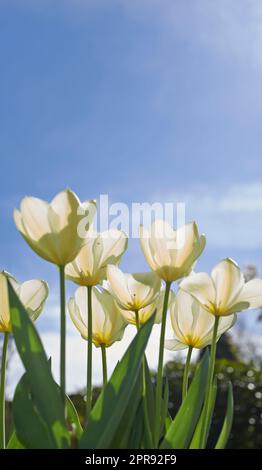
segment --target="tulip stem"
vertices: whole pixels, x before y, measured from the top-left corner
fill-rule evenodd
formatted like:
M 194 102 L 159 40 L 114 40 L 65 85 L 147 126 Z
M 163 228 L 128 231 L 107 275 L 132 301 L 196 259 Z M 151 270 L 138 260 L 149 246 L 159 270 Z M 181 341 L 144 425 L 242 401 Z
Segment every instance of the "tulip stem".
M 193 347 L 189 345 L 188 350 L 186 361 L 183 378 L 182 395 L 182 400 L 184 400 L 186 396 L 188 387 L 188 377 L 190 362 L 193 349 Z
M 138 310 L 135 310 L 136 326 L 138 332 L 140 328 L 140 326 L 139 314 Z
M 159 353 L 158 366 L 156 388 L 156 401 L 155 424 L 155 445 L 157 449 L 160 438 L 161 416 L 162 395 L 163 381 L 163 370 L 164 348 L 165 334 L 169 295 L 171 286 L 171 282 L 166 281 L 166 285 L 164 299 L 162 316 L 162 320 L 160 338 Z
M 103 379 L 103 386 L 104 388 L 107 384 L 107 361 L 106 348 L 104 344 L 101 344 L 101 349 L 102 361 Z
M 209 368 L 208 372 L 207 385 L 203 410 L 203 423 L 201 435 L 200 446 L 201 450 L 205 448 L 208 436 L 208 432 L 209 414 L 208 412 L 210 408 L 210 403 L 212 391 L 212 387 L 214 374 L 216 354 L 217 336 L 219 321 L 220 316 L 215 316 L 214 326 L 213 331 L 211 347 L 210 356 Z
M 87 422 L 92 408 L 92 327 L 92 286 L 87 286 L 87 294 L 88 308 L 87 317 L 88 315 L 87 322 L 87 331 L 88 335 L 87 340 L 87 376 L 86 399 L 86 420 Z
M 61 396 L 63 405 L 65 406 L 66 382 L 66 309 L 65 286 L 65 270 L 64 266 L 59 266 L 60 276 L 60 378 Z
M 5 331 L 4 336 L 1 366 L 1 372 L 0 393 L 0 449 L 5 449 L 5 385 L 6 365 L 7 353 L 8 345 L 9 333 Z

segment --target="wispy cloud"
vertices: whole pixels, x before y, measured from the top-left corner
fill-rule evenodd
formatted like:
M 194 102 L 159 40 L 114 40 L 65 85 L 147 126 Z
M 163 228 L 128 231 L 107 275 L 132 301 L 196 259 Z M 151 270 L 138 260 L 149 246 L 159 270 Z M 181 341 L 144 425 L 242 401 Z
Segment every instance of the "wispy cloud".
M 262 248 L 262 183 L 255 182 L 220 186 L 215 184 L 192 188 L 192 192 L 188 191 L 169 194 L 156 194 L 153 199 L 155 200 L 185 202 L 186 206 L 186 216 L 187 220 L 193 219 L 197 221 L 201 230 L 205 232 L 207 236 L 208 247 L 215 248 L 223 248 L 228 251 L 234 248 L 246 250 L 257 250 Z
M 71 393 L 83 389 L 86 385 L 86 341 L 83 340 L 70 322 L 68 322 L 67 347 L 67 390 Z M 107 349 L 108 371 L 110 375 L 119 360 L 123 355 L 135 335 L 136 331 L 134 327 L 128 326 L 121 342 L 117 342 L 111 347 Z M 59 336 L 58 331 L 50 331 L 46 332 L 41 332 L 41 336 L 47 355 L 52 358 L 52 369 L 55 379 L 59 382 Z M 16 384 L 23 371 L 23 367 L 19 357 L 15 351 L 10 364 L 10 372 L 8 378 L 8 397 L 12 396 Z M 158 348 L 160 327 L 155 325 L 146 351 L 149 364 L 151 368 L 156 370 L 158 357 Z M 100 349 L 93 347 L 93 383 L 99 386 L 102 382 L 101 353 Z M 173 357 L 173 353 L 165 350 L 165 361 L 169 360 Z M 167 334 L 168 337 L 172 337 L 172 333 L 170 325 L 168 323 Z
M 205 0 L 155 0 L 109 0 L 62 0 L 56 0 L 55 9 L 53 0 L 0 0 L 0 6 L 7 5 L 22 8 L 30 8 L 41 13 L 47 10 L 52 13 L 63 12 L 79 15 L 83 21 L 88 18 L 91 10 L 96 11 L 103 9 L 117 8 L 132 19 L 141 22 L 156 22 L 163 25 L 163 31 L 168 37 L 179 37 L 188 44 L 193 43 L 222 55 L 228 56 L 233 55 L 241 60 L 243 59 L 254 65 L 262 66 L 261 46 L 262 42 L 262 4 L 260 0 L 221 0 L 217 1 Z

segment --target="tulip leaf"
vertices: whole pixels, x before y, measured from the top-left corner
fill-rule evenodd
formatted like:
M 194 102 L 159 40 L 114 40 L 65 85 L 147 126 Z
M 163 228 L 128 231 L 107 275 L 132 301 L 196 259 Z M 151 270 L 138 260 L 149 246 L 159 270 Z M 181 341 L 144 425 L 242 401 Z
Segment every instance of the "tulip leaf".
M 165 425 L 166 419 L 168 415 L 168 410 L 169 392 L 169 387 L 167 378 L 165 378 L 164 393 L 162 404 L 161 421 L 161 433 L 163 432 Z
M 53 440 L 52 432 L 48 428 L 43 420 L 34 404 L 27 378 L 27 374 L 24 374 L 16 388 L 13 403 L 13 412 L 15 428 L 17 437 L 24 447 L 30 449 L 45 449 L 56 448 L 55 443 Z
M 154 425 L 155 405 L 155 388 L 153 382 L 152 384 L 152 380 L 148 364 L 146 357 L 145 356 L 144 363 L 145 382 L 146 392 L 146 400 L 150 425 L 150 426 L 152 430 Z
M 201 439 L 201 435 L 203 427 L 204 412 L 202 411 L 201 416 L 197 424 L 196 429 L 194 434 L 190 445 L 190 449 L 199 449 L 200 447 Z M 211 397 L 208 412 L 208 418 L 207 437 L 209 434 L 210 428 L 214 410 L 217 392 L 217 380 L 215 377 L 211 392 Z
M 113 440 L 111 444 L 111 448 L 128 448 L 129 446 L 130 435 L 131 435 L 137 415 L 140 403 L 141 403 L 141 395 L 142 387 L 141 378 L 139 374 L 130 399 L 130 403 L 132 403 L 132 406 L 127 406 L 127 407 L 119 424 Z
M 187 448 L 191 440 L 200 415 L 204 399 L 207 380 L 209 357 L 208 352 L 206 352 L 197 368 L 193 379 L 185 399 L 179 409 L 175 418 L 169 428 L 160 447 L 163 449 L 182 449 Z
M 19 440 L 15 431 L 13 431 L 10 437 L 7 445 L 7 449 L 24 449 L 24 447 L 20 441 Z
M 230 381 L 228 385 L 227 406 L 226 415 L 224 421 L 222 429 L 215 447 L 215 449 L 223 449 L 226 447 L 230 433 L 232 427 L 234 408 L 234 404 L 233 391 L 232 384 Z
M 43 421 L 52 434 L 52 447 L 67 448 L 70 444 L 70 437 L 66 425 L 61 397 L 59 390 L 53 378 L 50 370 L 50 366 L 37 330 L 8 280 L 8 287 L 11 321 L 13 334 L 17 349 L 27 373 L 27 379 L 29 388 L 38 411 Z M 25 415 L 24 425 L 27 426 L 27 420 Z
M 66 403 L 67 417 L 69 424 L 71 424 L 73 428 L 73 431 L 77 439 L 80 439 L 82 435 L 83 431 L 79 418 L 77 411 L 72 401 L 68 395 L 66 395 Z
M 143 401 L 141 400 L 138 408 L 137 411 L 131 434 L 129 439 L 127 448 L 130 449 L 138 449 L 145 448 L 143 441 L 144 436 L 143 435 L 144 428 L 143 409 Z
M 116 367 L 109 381 L 99 397 L 91 413 L 89 422 L 80 441 L 80 448 L 95 449 L 103 449 L 110 448 L 113 442 L 120 422 L 128 406 L 132 406 L 131 399 L 133 390 L 137 379 L 140 373 L 143 356 L 154 322 L 154 314 L 140 329 L 122 358 Z

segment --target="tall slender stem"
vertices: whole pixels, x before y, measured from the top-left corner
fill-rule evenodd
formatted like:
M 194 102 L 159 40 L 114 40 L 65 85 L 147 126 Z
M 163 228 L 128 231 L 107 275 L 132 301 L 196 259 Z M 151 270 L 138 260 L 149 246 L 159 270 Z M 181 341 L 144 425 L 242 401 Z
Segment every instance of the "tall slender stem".
M 186 361 L 183 378 L 182 395 L 182 400 L 184 400 L 186 396 L 188 387 L 188 377 L 190 362 L 193 349 L 193 347 L 189 345 L 188 350 Z
M 163 369 L 164 347 L 165 335 L 168 304 L 169 294 L 171 286 L 171 282 L 166 282 L 166 286 L 165 291 L 163 308 L 161 329 L 160 338 L 159 352 L 158 367 L 157 375 L 156 392 L 156 401 L 155 424 L 155 445 L 157 449 L 160 437 L 161 417 L 162 390 L 163 384 Z
M 101 344 L 101 349 L 102 361 L 103 379 L 103 387 L 105 387 L 107 383 L 107 363 L 106 348 L 104 344 Z
M 87 286 L 87 301 L 88 305 L 87 314 L 87 329 L 88 333 L 87 344 L 87 376 L 86 397 L 86 420 L 88 420 L 91 411 L 92 405 L 92 286 Z
M 0 395 L 0 449 L 5 449 L 5 383 L 6 363 L 8 344 L 9 334 L 10 333 L 6 332 L 4 334 L 4 338 L 2 354 L 1 369 Z
M 208 435 L 208 425 L 209 417 L 208 415 L 209 405 L 211 398 L 213 379 L 215 366 L 216 350 L 217 336 L 219 321 L 220 316 L 215 316 L 212 340 L 211 346 L 210 359 L 209 368 L 208 372 L 207 385 L 203 410 L 203 424 L 201 436 L 200 446 L 201 450 L 205 448 Z
M 135 310 L 136 325 L 137 331 L 139 331 L 140 325 L 139 314 L 138 310 Z
M 65 271 L 64 266 L 59 266 L 60 276 L 60 376 L 61 396 L 63 404 L 65 405 L 66 381 L 66 309 L 65 286 Z

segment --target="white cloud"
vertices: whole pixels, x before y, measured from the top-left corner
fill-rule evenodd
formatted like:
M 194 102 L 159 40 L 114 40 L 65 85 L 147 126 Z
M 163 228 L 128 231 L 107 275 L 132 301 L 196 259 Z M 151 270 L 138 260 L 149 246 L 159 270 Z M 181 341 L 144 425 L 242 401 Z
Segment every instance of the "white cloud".
M 86 343 L 75 329 L 71 322 L 68 322 L 67 335 L 67 390 L 70 393 L 84 389 L 86 382 L 86 372 L 87 368 L 86 363 Z M 59 335 L 58 331 L 40 331 L 41 337 L 48 357 L 51 357 L 52 363 L 52 369 L 55 379 L 59 382 Z M 117 342 L 111 347 L 107 349 L 108 371 L 110 376 L 116 364 L 123 355 L 134 336 L 136 331 L 134 327 L 128 326 L 121 342 Z M 12 397 L 16 385 L 23 372 L 23 367 L 16 351 L 11 360 L 8 375 L 7 395 Z M 146 351 L 149 365 L 151 369 L 156 369 L 158 360 L 158 350 L 160 326 L 156 325 L 153 329 Z M 99 349 L 94 347 L 93 350 L 93 383 L 97 385 L 102 384 L 101 354 Z M 174 355 L 168 351 L 165 351 L 165 361 L 170 360 Z M 172 331 L 169 322 L 167 328 L 167 337 L 172 337 Z
M 252 182 L 251 183 L 235 184 L 228 187 L 227 186 L 221 187 L 217 185 L 198 188 L 192 188 L 192 191 L 182 191 L 171 194 L 157 194 L 152 198 L 153 200 L 185 202 L 186 206 L 186 220 L 196 220 L 201 230 L 206 233 L 208 246 L 214 248 L 223 248 L 227 249 L 234 248 L 249 250 L 261 249 L 262 241 L 262 183 Z

